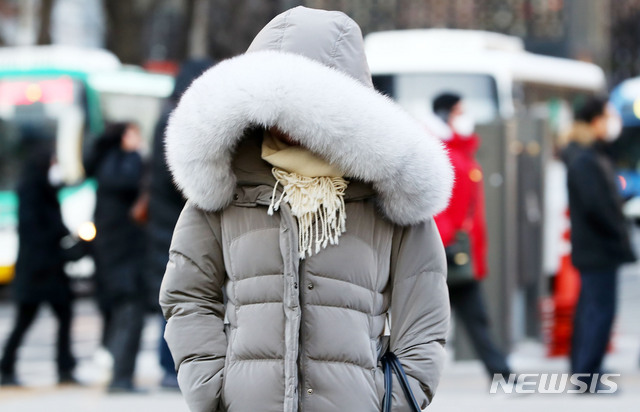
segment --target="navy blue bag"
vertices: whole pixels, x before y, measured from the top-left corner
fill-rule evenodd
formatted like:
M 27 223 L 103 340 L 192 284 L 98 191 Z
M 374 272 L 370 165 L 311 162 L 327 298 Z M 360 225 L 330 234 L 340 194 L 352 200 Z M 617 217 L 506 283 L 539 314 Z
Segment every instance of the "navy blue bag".
M 392 373 L 396 373 L 396 376 L 413 412 L 422 412 L 413 394 L 406 375 L 400 362 L 394 353 L 388 350 L 381 359 L 382 367 L 384 372 L 385 386 L 385 393 L 383 401 L 383 412 L 391 412 L 393 378 Z

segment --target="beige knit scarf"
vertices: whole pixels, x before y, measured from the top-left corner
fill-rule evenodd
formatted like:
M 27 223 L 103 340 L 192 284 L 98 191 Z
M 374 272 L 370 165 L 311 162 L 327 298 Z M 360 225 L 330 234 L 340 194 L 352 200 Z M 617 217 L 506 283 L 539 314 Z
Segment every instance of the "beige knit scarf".
M 346 229 L 346 218 L 344 196 L 348 183 L 343 177 L 343 173 L 337 168 L 300 146 L 291 146 L 273 137 L 267 130 L 264 135 L 262 147 L 262 158 L 273 166 L 272 172 L 276 180 L 268 212 L 269 216 L 278 210 L 283 200 L 290 205 L 292 214 L 298 219 L 298 249 L 300 260 L 317 253 L 329 245 L 338 244 L 338 238 Z M 277 198 L 276 193 L 279 183 L 283 188 L 282 195 Z

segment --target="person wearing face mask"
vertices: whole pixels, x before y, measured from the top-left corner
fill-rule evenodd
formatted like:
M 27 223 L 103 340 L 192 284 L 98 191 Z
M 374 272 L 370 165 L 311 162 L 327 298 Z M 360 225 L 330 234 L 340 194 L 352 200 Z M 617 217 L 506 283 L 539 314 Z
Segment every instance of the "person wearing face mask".
M 448 268 L 448 282 L 450 301 L 452 307 L 469 334 L 476 351 L 491 378 L 495 374 L 503 375 L 507 380 L 511 370 L 504 355 L 491 338 L 488 315 L 483 301 L 480 282 L 487 274 L 487 240 L 481 167 L 474 157 L 480 144 L 480 138 L 474 131 L 474 121 L 465 109 L 462 96 L 452 93 L 442 93 L 433 100 L 432 106 L 434 114 L 449 128 L 449 133 L 439 133 L 449 152 L 455 175 L 451 202 L 448 207 L 435 218 L 446 252 Z
M 31 143 L 25 147 L 29 153 L 17 189 L 19 202 L 18 221 L 19 248 L 15 278 L 12 284 L 13 298 L 17 305 L 16 318 L 13 329 L 6 342 L 0 364 L 0 384 L 4 386 L 15 386 L 19 384 L 15 371 L 18 349 L 24 336 L 32 324 L 43 303 L 48 303 L 58 322 L 57 359 L 57 368 L 59 383 L 64 384 L 77 383 L 72 373 L 76 362 L 71 350 L 72 292 L 69 280 L 63 268 L 65 262 L 79 259 L 86 254 L 86 245 L 81 241 L 69 248 L 63 248 L 60 242 L 70 234 L 63 222 L 57 195 L 58 190 L 62 184 L 62 177 L 50 147 L 41 143 Z
M 635 261 L 635 257 L 631 248 L 613 164 L 608 154 L 608 143 L 615 139 L 620 131 L 620 118 L 604 98 L 591 98 L 576 112 L 574 125 L 568 135 L 568 143 L 561 155 L 567 166 L 567 178 L 571 227 L 572 263 L 580 271 L 581 285 L 580 295 L 574 318 L 574 329 L 572 341 L 571 360 L 572 373 L 590 374 L 582 380 L 589 384 L 601 370 L 615 315 L 616 305 L 617 271 L 622 264 Z

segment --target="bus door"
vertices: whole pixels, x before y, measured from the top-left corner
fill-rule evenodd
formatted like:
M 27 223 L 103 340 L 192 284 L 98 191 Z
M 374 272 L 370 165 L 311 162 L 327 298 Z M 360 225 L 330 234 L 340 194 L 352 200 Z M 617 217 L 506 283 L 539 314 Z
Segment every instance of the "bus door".
M 400 73 L 385 75 L 375 75 L 372 80 L 377 89 L 393 98 L 416 118 L 428 122 L 425 116 L 432 111 L 430 102 L 441 93 L 446 92 L 458 93 L 463 97 L 465 106 L 478 125 L 476 129 L 482 141 L 478 154 L 478 160 L 483 167 L 487 226 L 489 242 L 488 260 L 490 275 L 484 283 L 488 298 L 488 310 L 495 321 L 495 333 L 507 346 L 511 339 L 511 299 L 515 285 L 514 279 L 516 268 L 517 256 L 515 232 L 516 220 L 515 187 L 516 168 L 514 157 L 509 150 L 511 142 L 515 137 L 515 123 L 505 122 L 500 115 L 500 104 L 496 79 L 492 75 L 476 73 L 445 73 L 423 72 L 421 73 Z M 476 357 L 463 328 L 455 327 L 455 347 L 456 359 L 468 359 Z

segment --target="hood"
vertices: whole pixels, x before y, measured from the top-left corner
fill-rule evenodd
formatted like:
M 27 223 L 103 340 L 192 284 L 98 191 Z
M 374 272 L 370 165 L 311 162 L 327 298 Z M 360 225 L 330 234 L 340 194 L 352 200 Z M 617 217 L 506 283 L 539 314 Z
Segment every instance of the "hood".
M 289 10 L 277 16 L 260 31 L 246 51 L 251 52 L 269 50 L 286 52 L 301 55 L 347 74 L 369 87 L 373 88 L 371 76 L 365 54 L 362 34 L 358 24 L 342 12 L 311 9 L 300 6 Z
M 302 145 L 344 171 L 346 177 L 371 184 L 383 213 L 393 222 L 404 225 L 413 224 L 426 220 L 446 207 L 453 182 L 453 175 L 448 157 L 441 142 L 432 136 L 415 120 L 390 99 L 374 91 L 364 53 L 362 36 L 356 24 L 344 14 L 297 7 L 278 16 L 259 33 L 247 53 L 220 63 L 206 72 L 190 86 L 171 115 L 166 132 L 167 160 L 176 183 L 190 201 L 200 208 L 211 211 L 220 210 L 230 204 L 238 181 L 232 165 L 239 145 L 251 128 L 276 126 Z M 257 156 L 254 162 L 265 162 Z

